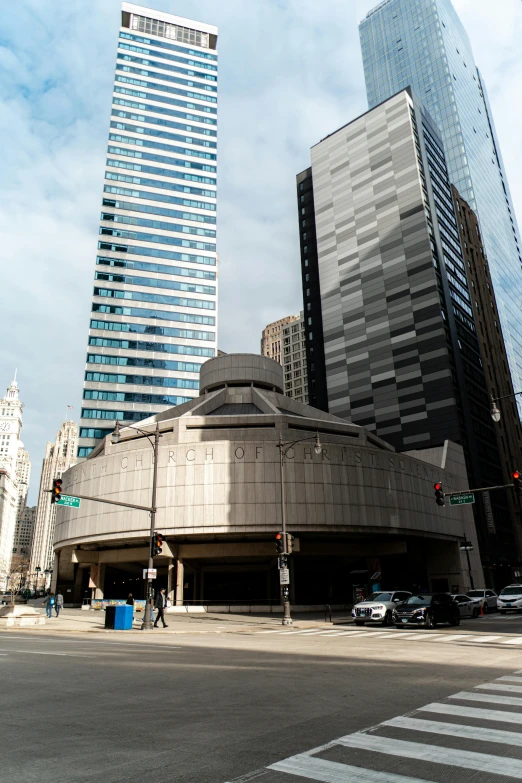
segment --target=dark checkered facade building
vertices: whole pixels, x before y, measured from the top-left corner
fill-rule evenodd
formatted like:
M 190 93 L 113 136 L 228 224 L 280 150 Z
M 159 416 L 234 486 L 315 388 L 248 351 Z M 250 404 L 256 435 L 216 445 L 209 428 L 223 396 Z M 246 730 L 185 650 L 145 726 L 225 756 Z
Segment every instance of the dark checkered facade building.
M 442 142 L 435 124 L 408 88 L 338 130 L 311 148 L 312 166 L 297 177 L 304 304 L 307 320 L 307 357 L 311 400 L 317 389 L 315 405 L 375 432 L 401 452 L 427 448 L 452 440 L 464 446 L 470 486 L 480 487 L 503 483 L 475 323 L 473 288 L 469 285 Z M 474 508 L 482 553 L 490 552 L 494 560 L 516 552 L 514 525 L 504 500 L 493 492 L 484 505 L 480 496 Z

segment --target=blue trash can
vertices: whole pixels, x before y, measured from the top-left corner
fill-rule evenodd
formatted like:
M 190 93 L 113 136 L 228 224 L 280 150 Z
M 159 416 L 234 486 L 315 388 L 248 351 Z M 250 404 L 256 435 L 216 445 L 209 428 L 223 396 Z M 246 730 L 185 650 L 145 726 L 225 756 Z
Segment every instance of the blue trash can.
M 128 630 L 132 629 L 133 615 L 133 605 L 119 605 L 114 607 L 115 611 L 114 624 L 114 630 Z

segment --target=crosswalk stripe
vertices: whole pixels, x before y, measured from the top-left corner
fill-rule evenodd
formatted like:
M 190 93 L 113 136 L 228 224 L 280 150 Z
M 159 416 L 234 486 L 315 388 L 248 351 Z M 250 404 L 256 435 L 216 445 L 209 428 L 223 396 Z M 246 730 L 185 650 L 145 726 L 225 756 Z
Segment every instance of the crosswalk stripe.
M 463 640 L 467 639 L 472 638 L 472 636 L 465 634 L 453 634 L 449 635 L 440 635 L 438 640 L 436 641 L 441 641 L 446 642 L 458 640 Z
M 522 778 L 522 760 L 463 750 L 392 739 L 381 736 L 371 735 L 359 732 L 340 738 L 337 742 L 345 747 L 366 750 L 383 754 L 410 758 L 432 763 L 477 770 L 507 777 Z
M 462 717 L 481 719 L 484 720 L 522 725 L 522 713 L 499 710 L 494 710 L 441 703 L 431 703 L 419 709 L 420 712 L 427 712 L 445 715 L 452 715 Z
M 517 637 L 517 638 L 504 641 L 503 644 L 509 644 L 518 645 L 522 644 L 522 637 Z
M 496 682 L 500 681 L 504 681 L 509 682 L 518 683 L 522 684 L 522 677 L 510 676 L 504 676 L 497 678 Z
M 269 766 L 268 769 L 327 783 L 431 783 L 425 779 L 409 777 L 387 772 L 380 772 L 313 757 L 307 754 L 299 754 Z
M 379 726 L 389 726 L 411 730 L 444 735 L 462 738 L 517 746 L 522 747 L 522 733 L 506 731 L 490 728 L 481 728 L 472 726 L 450 723 L 439 722 L 401 716 L 381 723 Z
M 465 692 L 459 692 L 448 697 L 448 698 L 469 701 L 478 701 L 488 703 L 502 704 L 514 706 L 522 706 L 522 698 L 503 696 L 492 694 Z
M 499 636 L 477 636 L 467 640 L 468 642 L 477 643 L 485 643 L 492 642 L 496 640 L 502 638 Z
M 504 684 L 500 683 L 489 683 L 487 684 L 483 684 L 476 686 L 477 689 L 486 690 L 493 690 L 507 692 L 518 694 L 522 693 L 522 686 Z

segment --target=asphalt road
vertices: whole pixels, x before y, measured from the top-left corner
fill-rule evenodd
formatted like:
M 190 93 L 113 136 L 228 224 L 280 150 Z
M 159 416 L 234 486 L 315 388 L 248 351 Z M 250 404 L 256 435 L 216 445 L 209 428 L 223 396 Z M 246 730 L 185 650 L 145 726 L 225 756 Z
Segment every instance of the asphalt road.
M 522 667 L 522 617 L 506 618 L 494 617 L 464 622 L 459 629 L 440 628 L 435 632 L 366 629 L 355 632 L 352 626 L 294 632 L 277 628 L 272 632 L 237 630 L 233 632 L 140 635 L 108 634 L 61 634 L 5 631 L 0 634 L 0 706 L 2 718 L 2 759 L 0 781 L 12 783 L 139 782 L 236 783 L 292 783 L 308 779 L 340 782 L 397 783 L 500 783 L 522 777 L 522 673 L 516 674 Z

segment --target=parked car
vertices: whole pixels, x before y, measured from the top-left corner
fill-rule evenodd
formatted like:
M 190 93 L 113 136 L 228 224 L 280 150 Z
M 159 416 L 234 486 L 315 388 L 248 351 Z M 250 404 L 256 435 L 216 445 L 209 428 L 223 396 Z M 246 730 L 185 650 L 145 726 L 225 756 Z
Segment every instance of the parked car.
M 393 621 L 392 613 L 395 606 L 404 601 L 412 594 L 407 591 L 381 591 L 373 593 L 367 598 L 355 605 L 352 610 L 352 615 L 355 624 L 361 626 L 367 623 L 371 624 L 376 623 L 384 625 L 391 625 Z
M 408 625 L 413 625 L 428 628 L 432 628 L 441 623 L 446 623 L 457 627 L 460 623 L 460 613 L 458 605 L 449 593 L 428 593 L 424 594 L 413 594 L 403 603 L 397 606 L 393 611 L 393 621 L 398 629 Z
M 493 611 L 497 609 L 497 602 L 498 596 L 493 590 L 480 588 L 478 589 L 469 590 L 466 595 L 475 600 L 479 607 L 482 605 L 484 613 L 488 613 L 488 611 Z
M 504 588 L 500 593 L 497 599 L 497 607 L 500 613 L 501 614 L 505 614 L 509 611 L 522 611 L 522 584 L 513 584 Z
M 479 614 L 479 606 L 475 600 L 471 599 L 468 595 L 462 594 L 455 594 L 451 596 L 458 605 L 461 618 L 470 618 L 468 617 L 476 618 Z

